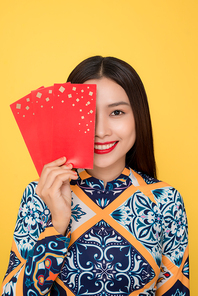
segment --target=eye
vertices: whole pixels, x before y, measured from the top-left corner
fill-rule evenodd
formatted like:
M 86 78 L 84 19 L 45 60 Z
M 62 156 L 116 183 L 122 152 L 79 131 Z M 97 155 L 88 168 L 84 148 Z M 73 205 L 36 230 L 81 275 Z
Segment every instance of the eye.
M 124 114 L 124 112 L 120 110 L 114 110 L 111 114 L 111 115 L 116 116 L 118 116 Z

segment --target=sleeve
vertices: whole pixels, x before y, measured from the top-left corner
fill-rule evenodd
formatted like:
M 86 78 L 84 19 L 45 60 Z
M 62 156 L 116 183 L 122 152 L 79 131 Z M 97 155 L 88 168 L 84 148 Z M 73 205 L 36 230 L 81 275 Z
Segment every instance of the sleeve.
M 186 296 L 190 295 L 189 292 L 189 264 L 188 241 L 188 231 L 187 218 L 183 200 L 180 194 L 176 189 L 170 187 L 164 189 L 162 196 L 161 203 L 161 209 L 163 216 L 163 229 L 162 252 L 162 260 L 159 277 L 157 283 L 157 296 L 162 295 L 166 296 L 177 295 Z
M 37 182 L 32 182 L 27 187 L 24 192 L 20 206 L 14 233 L 13 241 L 8 268 L 2 285 L 1 295 L 5 296 L 24 295 L 44 295 L 48 294 L 54 281 L 59 273 L 60 273 L 70 240 L 70 234 L 68 233 L 66 237 L 58 233 L 53 226 L 51 222 L 51 215 L 49 210 L 46 205 L 42 200 L 35 192 Z

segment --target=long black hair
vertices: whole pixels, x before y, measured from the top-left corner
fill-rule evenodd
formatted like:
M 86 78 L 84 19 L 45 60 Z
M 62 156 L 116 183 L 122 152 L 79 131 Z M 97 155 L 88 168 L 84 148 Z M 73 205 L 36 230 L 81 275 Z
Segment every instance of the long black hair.
M 126 164 L 130 167 L 135 170 L 156 178 L 156 167 L 154 153 L 152 130 L 150 115 L 147 97 L 144 86 L 137 72 L 127 63 L 122 60 L 112 57 L 93 56 L 83 61 L 78 65 L 74 69 L 70 74 L 67 81 L 73 83 L 83 83 L 88 80 L 93 79 L 99 79 L 103 77 L 111 79 L 121 86 L 125 91 L 129 99 L 133 112 L 135 121 L 136 133 L 136 140 L 134 145 L 128 152 L 126 156 Z

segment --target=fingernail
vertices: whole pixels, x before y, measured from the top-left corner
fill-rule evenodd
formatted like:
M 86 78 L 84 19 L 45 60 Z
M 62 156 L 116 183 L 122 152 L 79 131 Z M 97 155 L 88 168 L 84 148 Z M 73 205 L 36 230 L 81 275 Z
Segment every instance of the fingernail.
M 67 167 L 71 167 L 72 168 L 73 167 L 72 164 L 68 163 L 70 164 L 66 164 Z

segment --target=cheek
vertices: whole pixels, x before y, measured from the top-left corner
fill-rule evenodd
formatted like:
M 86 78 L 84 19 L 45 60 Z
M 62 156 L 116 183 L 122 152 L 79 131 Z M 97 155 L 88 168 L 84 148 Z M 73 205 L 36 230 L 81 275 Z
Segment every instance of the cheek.
M 126 145 L 131 148 L 134 144 L 136 139 L 136 133 L 135 129 L 132 129 L 128 130 L 128 132 L 125 137 L 125 141 L 127 141 Z
M 114 130 L 118 133 L 120 137 L 124 140 L 132 141 L 133 142 L 136 138 L 136 132 L 134 119 L 133 118 L 129 120 L 127 120 L 124 122 L 119 122 L 114 125 Z
M 127 126 L 124 135 L 125 133 L 124 141 L 125 139 L 125 144 L 127 148 L 128 152 L 131 149 L 134 144 L 136 140 L 136 134 L 135 123 L 131 124 L 133 123 L 130 124 Z

